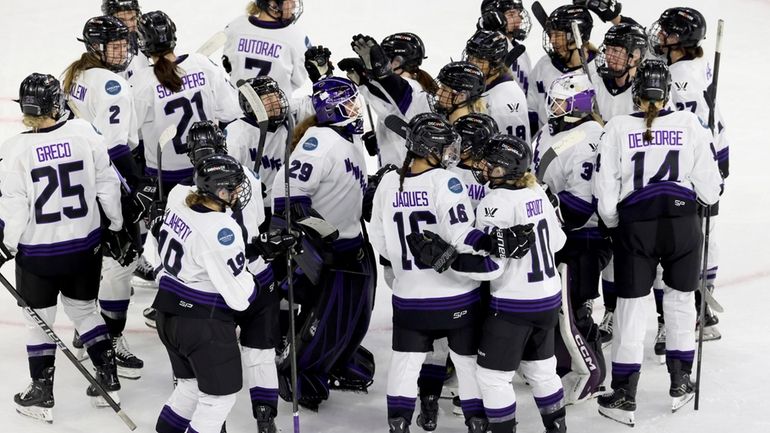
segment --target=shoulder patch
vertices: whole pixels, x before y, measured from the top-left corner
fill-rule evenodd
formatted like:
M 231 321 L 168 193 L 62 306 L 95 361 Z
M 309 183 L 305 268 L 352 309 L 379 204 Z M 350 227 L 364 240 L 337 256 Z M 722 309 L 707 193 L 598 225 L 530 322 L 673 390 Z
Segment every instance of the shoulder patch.
M 105 90 L 108 94 L 113 95 L 117 95 L 122 89 L 120 83 L 115 80 L 108 80 L 105 84 Z
M 453 177 L 448 182 L 448 186 L 449 190 L 453 192 L 458 194 L 463 192 L 463 185 L 461 181 L 457 178 Z
M 314 137 L 310 137 L 303 143 L 302 148 L 307 151 L 311 151 L 315 150 L 318 146 L 318 140 Z
M 235 239 L 235 235 L 232 230 L 226 228 L 222 228 L 218 233 L 217 237 L 220 244 L 227 246 L 232 244 Z

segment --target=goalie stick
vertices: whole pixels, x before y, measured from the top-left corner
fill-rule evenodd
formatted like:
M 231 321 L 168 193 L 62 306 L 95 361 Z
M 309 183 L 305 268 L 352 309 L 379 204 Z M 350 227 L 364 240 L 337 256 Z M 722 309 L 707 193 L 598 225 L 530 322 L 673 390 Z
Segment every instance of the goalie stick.
M 260 134 L 256 156 L 253 169 L 258 174 L 261 161 L 267 136 L 268 122 L 268 115 L 264 106 L 260 98 L 248 82 L 243 81 L 239 81 L 238 86 L 238 90 L 244 97 L 248 103 L 257 120 Z
M 222 31 L 220 31 L 211 36 L 196 52 L 210 58 L 212 54 L 225 45 L 227 38 L 226 34 Z

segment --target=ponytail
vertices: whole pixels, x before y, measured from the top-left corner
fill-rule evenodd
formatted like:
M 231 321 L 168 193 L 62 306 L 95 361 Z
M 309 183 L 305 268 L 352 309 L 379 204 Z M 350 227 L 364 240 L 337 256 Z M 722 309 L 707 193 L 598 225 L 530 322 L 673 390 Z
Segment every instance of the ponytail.
M 652 141 L 653 137 L 651 129 L 653 121 L 657 118 L 659 109 L 657 103 L 649 101 L 651 102 L 647 102 L 647 109 L 645 112 L 645 120 L 646 130 L 643 135 L 643 140 L 648 143 Z
M 435 95 L 439 88 L 434 78 L 427 72 L 422 69 L 418 68 L 413 74 L 414 78 L 423 88 L 425 92 Z
M 538 184 L 535 176 L 531 171 L 527 171 L 523 176 L 514 182 L 514 186 L 517 188 L 532 188 Z
M 94 68 L 101 68 L 103 65 L 97 54 L 93 52 L 84 52 L 79 59 L 71 63 L 64 71 L 63 88 L 63 92 L 70 93 L 72 85 L 73 85 L 78 75 L 83 71 Z
M 246 9 L 246 13 L 250 16 L 258 16 L 262 11 L 256 4 L 256 2 L 252 1 L 247 5 Z
M 293 132 L 292 142 L 290 144 L 290 150 L 293 151 L 296 147 L 300 140 L 305 134 L 310 127 L 318 125 L 317 119 L 315 115 L 313 115 L 305 119 L 296 126 Z M 283 162 L 288 164 L 288 161 Z
M 406 174 L 410 167 L 415 155 L 412 151 L 408 151 L 401 168 L 399 172 L 399 192 L 403 192 L 403 185 Z
M 164 57 L 172 51 L 168 51 L 164 53 L 157 54 L 158 57 L 153 66 L 154 73 L 161 85 L 172 92 L 176 93 L 182 90 L 182 86 L 183 84 L 179 68 L 176 63 Z

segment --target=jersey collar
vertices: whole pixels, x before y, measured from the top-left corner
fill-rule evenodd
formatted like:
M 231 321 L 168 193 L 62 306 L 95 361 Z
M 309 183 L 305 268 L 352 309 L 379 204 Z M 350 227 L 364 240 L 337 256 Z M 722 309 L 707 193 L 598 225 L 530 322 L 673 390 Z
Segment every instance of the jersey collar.
M 43 128 L 41 128 L 35 131 L 31 130 L 26 131 L 22 132 L 22 134 L 35 133 L 44 133 L 51 132 L 59 128 L 64 125 L 67 121 L 66 119 L 65 121 L 61 122 L 49 127 Z
M 251 24 L 257 27 L 267 29 L 278 29 L 287 27 L 292 23 L 282 23 L 278 21 L 272 22 L 260 20 L 254 16 L 249 16 L 248 19 Z
M 672 113 L 673 111 L 666 109 L 661 109 L 663 110 L 659 110 L 657 118 L 658 117 L 662 117 Z M 631 116 L 640 118 L 644 118 L 646 114 L 647 113 L 641 112 L 635 112 L 631 114 Z

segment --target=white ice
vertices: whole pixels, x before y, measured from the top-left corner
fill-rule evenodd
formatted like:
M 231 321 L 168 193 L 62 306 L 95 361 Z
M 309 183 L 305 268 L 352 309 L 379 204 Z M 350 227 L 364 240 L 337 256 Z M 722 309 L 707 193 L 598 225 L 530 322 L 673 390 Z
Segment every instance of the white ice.
M 766 314 L 770 299 L 770 259 L 769 176 L 770 147 L 767 139 L 770 55 L 766 44 L 770 39 L 770 3 L 766 0 L 624 0 L 624 13 L 648 26 L 668 6 L 690 5 L 704 12 L 710 28 L 704 48 L 711 59 L 717 18 L 726 20 L 718 98 L 730 132 L 732 169 L 718 219 L 718 234 L 721 256 L 716 295 L 727 311 L 719 317 L 723 340 L 704 344 L 701 410 L 696 413 L 690 405 L 671 415 L 666 368 L 654 362 L 651 340 L 654 336 L 654 314 L 649 314 L 645 362 L 639 388 L 636 432 L 770 432 L 770 402 L 767 358 L 770 353 L 770 326 Z M 450 58 L 459 59 L 466 39 L 473 33 L 480 0 L 305 0 L 305 12 L 299 23 L 314 42 L 331 48 L 334 60 L 353 55 L 349 47 L 350 36 L 361 32 L 379 39 L 396 31 L 413 31 L 423 38 L 429 55 L 423 67 L 434 75 Z M 0 15 L 0 42 L 4 60 L 0 70 L 0 141 L 22 130 L 18 106 L 10 101 L 17 96 L 19 82 L 32 71 L 58 74 L 83 51 L 77 39 L 87 18 L 100 14 L 99 1 L 3 0 Z M 110 409 L 92 409 L 85 395 L 86 382 L 60 353 L 57 361 L 55 422 L 50 426 L 25 419 L 14 412 L 12 396 L 26 387 L 29 382 L 25 348 L 25 321 L 9 294 L 0 293 L 0 432 L 120 432 L 127 431 Z M 372 325 L 364 343 L 375 355 L 378 369 L 369 395 L 333 393 L 318 414 L 301 411 L 301 431 L 317 433 L 386 431 L 385 385 L 390 353 L 390 307 L 388 287 L 380 282 Z M 127 336 L 134 352 L 146 361 L 144 376 L 138 381 L 123 380 L 122 406 L 138 425 L 138 432 L 151 432 L 164 401 L 172 391 L 170 366 L 155 331 L 142 324 L 141 310 L 150 303 L 155 293 L 140 288 L 131 302 Z M 192 51 L 244 10 L 246 0 L 215 1 L 141 0 L 144 11 L 163 9 L 175 20 L 178 28 L 178 54 Z M 621 432 L 629 429 L 599 416 L 595 401 L 568 408 L 568 425 L 571 432 Z M 528 389 L 517 380 L 519 432 L 541 432 L 543 426 Z M 228 419 L 228 432 L 256 431 L 245 389 Z M 449 401 L 442 401 L 438 432 L 466 432 L 461 419 L 452 416 Z M 534 63 L 542 54 L 540 25 L 533 20 L 533 28 L 526 45 Z M 60 311 L 55 329 L 65 341 L 71 340 L 73 327 Z M 290 405 L 281 402 L 278 423 L 284 432 L 292 431 Z M 608 26 L 597 20 L 591 39 L 599 44 Z M 2 272 L 13 281 L 13 263 L 4 265 Z M 548 11 L 566 1 L 542 1 Z M 602 312 L 599 306 L 594 313 L 599 320 Z

